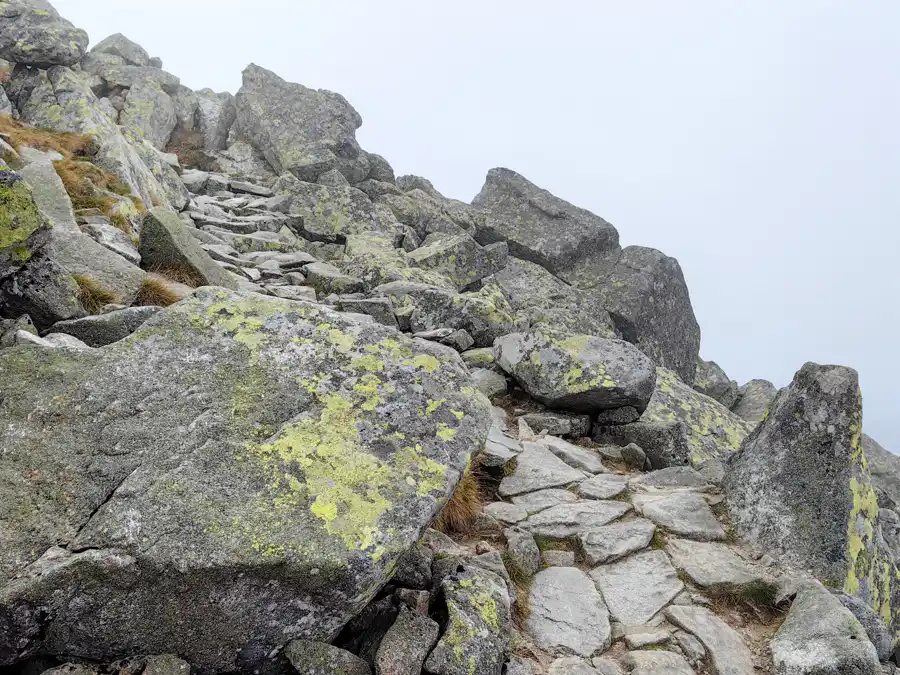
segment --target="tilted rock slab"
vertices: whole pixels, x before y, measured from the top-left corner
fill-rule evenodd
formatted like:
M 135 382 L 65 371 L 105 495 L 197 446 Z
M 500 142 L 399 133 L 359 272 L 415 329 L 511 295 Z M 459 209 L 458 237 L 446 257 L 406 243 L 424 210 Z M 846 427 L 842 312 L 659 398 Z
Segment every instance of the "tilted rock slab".
M 740 533 L 753 544 L 776 557 L 811 571 L 816 577 L 867 602 L 896 633 L 900 616 L 900 570 L 881 533 L 878 499 L 871 482 L 862 442 L 862 405 L 857 372 L 846 367 L 805 364 L 795 376 L 791 385 L 779 393 L 767 416 L 747 440 L 738 455 L 732 460 L 725 484 L 732 521 Z
M 269 652 L 295 638 L 327 642 L 370 601 L 393 572 L 396 560 L 419 538 L 458 481 L 471 453 L 484 445 L 490 420 L 489 404 L 466 385 L 467 371 L 459 358 L 374 323 L 361 324 L 314 305 L 207 288 L 156 315 L 129 338 L 108 347 L 84 352 L 21 347 L 0 352 L 0 535 L 0 665 L 41 653 L 108 661 L 131 654 L 178 653 L 201 673 L 251 671 L 263 665 Z

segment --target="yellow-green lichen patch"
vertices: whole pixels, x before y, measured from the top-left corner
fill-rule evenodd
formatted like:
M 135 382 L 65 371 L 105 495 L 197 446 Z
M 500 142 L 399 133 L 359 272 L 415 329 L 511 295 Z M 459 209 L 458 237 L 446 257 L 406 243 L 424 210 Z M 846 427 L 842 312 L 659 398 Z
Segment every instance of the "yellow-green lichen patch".
M 41 226 L 42 220 L 39 211 L 32 198 L 31 192 L 26 183 L 13 174 L 7 174 L 6 178 L 0 181 L 0 251 L 21 246 L 30 235 Z M 20 261 L 24 254 L 19 253 L 17 257 Z

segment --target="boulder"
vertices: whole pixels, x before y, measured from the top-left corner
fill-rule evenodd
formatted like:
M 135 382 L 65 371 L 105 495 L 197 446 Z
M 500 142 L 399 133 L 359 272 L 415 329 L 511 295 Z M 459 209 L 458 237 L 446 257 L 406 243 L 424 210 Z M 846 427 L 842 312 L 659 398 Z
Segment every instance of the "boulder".
M 507 553 L 504 561 L 507 567 L 515 568 L 516 573 L 524 578 L 529 579 L 541 569 L 541 553 L 532 534 L 519 528 L 513 527 L 504 530 L 504 536 L 507 542 Z
M 738 398 L 738 388 L 736 382 L 730 380 L 722 368 L 715 361 L 705 361 L 698 358 L 695 377 L 693 385 L 695 390 L 717 401 L 730 410 Z
M 891 658 L 893 651 L 893 636 L 881 617 L 868 605 L 861 600 L 842 591 L 835 589 L 828 589 L 844 607 L 850 611 L 863 627 L 869 640 L 875 648 L 880 662 L 886 662 Z
M 351 653 L 326 643 L 306 640 L 293 640 L 285 647 L 284 654 L 298 672 L 307 675 L 372 675 L 368 663 Z
M 131 237 L 123 231 L 109 224 L 99 223 L 95 224 L 86 224 L 82 226 L 82 231 L 104 247 L 118 254 L 134 265 L 140 265 L 141 257 Z
M 175 107 L 171 99 L 153 80 L 135 83 L 125 94 L 125 106 L 119 117 L 119 123 L 128 129 L 139 138 L 145 139 L 158 149 L 163 150 L 167 145 L 177 122 Z
M 656 375 L 651 361 L 633 346 L 623 341 L 584 335 L 571 335 L 540 326 L 526 333 L 515 333 L 504 336 L 495 342 L 495 356 L 497 364 L 517 381 L 533 397 L 549 407 L 590 414 L 603 410 L 631 406 L 644 411 L 654 390 Z
M 410 340 L 375 323 L 359 324 L 320 306 L 202 288 L 190 297 L 158 313 L 127 340 L 85 352 L 27 347 L 0 352 L 0 496 L 5 543 L 0 552 L 0 660 L 3 666 L 38 653 L 107 661 L 123 653 L 179 653 L 201 672 L 253 671 L 290 638 L 327 641 L 366 606 L 393 573 L 398 559 L 415 542 L 446 502 L 474 451 L 483 446 L 490 421 L 488 402 L 459 385 L 467 373 L 459 357 Z M 498 605 L 496 617 L 505 630 L 503 611 Z M 434 400 L 445 403 L 426 416 Z
M 776 557 L 810 571 L 814 576 L 865 601 L 896 631 L 900 609 L 898 581 L 900 572 L 881 533 L 878 500 L 870 479 L 862 442 L 862 405 L 857 373 L 849 368 L 806 363 L 774 401 L 765 420 L 751 434 L 730 464 L 725 484 L 731 518 L 736 530 L 754 545 Z
M 754 426 L 762 420 L 774 400 L 778 390 L 770 381 L 756 379 L 748 382 L 739 388 L 736 401 L 731 408 L 734 413 Z
M 900 505 L 900 456 L 894 454 L 886 449 L 869 436 L 864 433 L 861 439 L 864 453 L 866 457 L 873 486 L 880 490 L 896 505 Z
M 168 94 L 176 94 L 180 88 L 180 79 L 172 74 L 156 68 L 106 63 L 97 69 L 97 73 L 106 83 L 109 88 L 132 88 L 139 85 L 152 85 Z
M 793 602 L 787 616 L 770 644 L 776 675 L 783 675 L 878 675 L 882 673 L 876 650 L 869 640 L 862 626 L 846 608 L 824 588 L 814 583 L 802 588 Z
M 473 205 L 485 211 L 489 216 L 479 225 L 476 237 L 483 245 L 504 240 L 508 245 L 511 255 L 540 265 L 556 276 L 576 265 L 583 258 L 592 259 L 619 252 L 619 235 L 613 226 L 601 218 L 552 195 L 511 170 L 502 167 L 489 170 L 484 187 L 473 201 Z
M 409 252 L 408 259 L 411 265 L 427 269 L 436 270 L 453 281 L 456 287 L 460 290 L 506 267 L 508 253 L 505 243 L 499 242 L 482 248 L 469 234 L 463 233 L 456 236 L 437 237 L 435 241 Z
M 670 493 L 635 495 L 633 501 L 637 510 L 657 525 L 672 533 L 701 541 L 710 541 L 725 540 L 726 533 L 703 496 L 693 492 L 677 492 Z
M 20 0 L 2 3 L 0 7 L 0 58 L 22 65 L 43 68 L 59 65 L 72 66 L 80 61 L 86 50 L 89 40 L 88 34 L 61 17 L 47 0 Z
M 90 347 L 101 347 L 123 339 L 130 335 L 159 311 L 159 307 L 147 306 L 149 307 L 132 307 L 109 312 L 103 314 L 65 321 L 54 324 L 47 332 L 54 333 L 62 333 L 70 335 L 78 339 Z
M 590 416 L 547 411 L 548 412 L 529 413 L 522 416 L 532 429 L 545 430 L 552 436 L 563 436 L 577 438 L 589 436 L 591 425 Z
M 323 90 L 313 90 L 302 85 L 287 82 L 271 72 L 252 63 L 243 73 L 243 84 L 236 98 L 236 137 L 246 140 L 261 151 L 279 175 L 289 171 L 302 181 L 315 181 L 319 175 L 338 166 L 341 159 L 354 160 L 359 157 L 360 150 L 354 133 L 362 124 L 362 118 L 341 95 Z
M 198 106 L 196 115 L 197 129 L 203 136 L 204 149 L 208 151 L 225 150 L 229 133 L 236 119 L 236 108 L 234 98 L 229 92 L 217 93 L 208 88 L 194 92 Z
M 681 380 L 689 385 L 694 383 L 700 343 L 700 329 L 693 311 L 687 286 L 678 261 L 654 249 L 630 245 L 612 259 L 583 260 L 580 267 L 567 267 L 559 273 L 562 279 L 575 286 L 590 291 L 609 312 L 617 330 L 624 339 L 636 345 L 658 365 L 675 371 Z
M 150 268 L 175 269 L 183 271 L 196 280 L 197 284 L 235 288 L 235 283 L 221 267 L 214 262 L 197 241 L 188 232 L 180 218 L 171 211 L 162 209 L 153 209 L 145 217 L 141 228 L 140 253 L 144 266 Z
M 611 563 L 649 546 L 656 529 L 655 525 L 650 521 L 640 518 L 626 522 L 613 524 L 589 530 L 580 534 L 576 540 L 576 544 L 585 562 L 592 567 L 600 564 Z
M 120 57 L 125 63 L 135 66 L 150 66 L 150 57 L 147 51 L 142 47 L 129 39 L 121 33 L 116 33 L 102 40 L 89 50 L 94 54 L 105 53 Z
M 410 611 L 402 607 L 396 619 L 384 636 L 377 651 L 374 664 L 376 675 L 420 675 L 426 658 L 437 643 L 440 633 L 440 627 L 436 622 L 428 617 Z

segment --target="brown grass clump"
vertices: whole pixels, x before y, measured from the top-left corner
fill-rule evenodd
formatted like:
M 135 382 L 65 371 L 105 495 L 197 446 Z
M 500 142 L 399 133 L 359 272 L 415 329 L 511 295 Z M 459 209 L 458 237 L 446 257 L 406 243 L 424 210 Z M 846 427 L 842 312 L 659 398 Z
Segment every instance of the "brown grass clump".
M 433 524 L 433 528 L 445 534 L 468 534 L 472 532 L 476 518 L 484 506 L 484 499 L 481 486 L 481 469 L 479 461 L 475 459 L 469 465 L 451 497 Z
M 94 141 L 91 137 L 70 133 L 29 127 L 7 115 L 0 115 L 0 135 L 4 136 L 12 147 L 17 150 L 22 146 L 30 147 L 41 150 L 52 150 L 57 152 L 67 159 L 75 157 L 91 157 L 95 151 Z
M 181 266 L 157 266 L 148 271 L 170 281 L 188 286 L 192 288 L 196 288 L 203 285 L 203 279 L 193 271 Z
M 134 305 L 139 306 L 154 306 L 167 307 L 178 302 L 182 299 L 180 295 L 170 287 L 166 280 L 156 276 L 149 275 L 142 280 Z
M 112 304 L 117 304 L 120 300 L 119 296 L 105 288 L 98 282 L 90 277 L 82 275 L 75 275 L 74 278 L 79 287 L 78 300 L 88 314 L 97 314 L 105 305 Z
M 179 128 L 172 135 L 165 152 L 176 154 L 182 167 L 192 167 L 209 172 L 217 172 L 221 170 L 218 162 L 205 151 L 203 135 L 198 132 Z

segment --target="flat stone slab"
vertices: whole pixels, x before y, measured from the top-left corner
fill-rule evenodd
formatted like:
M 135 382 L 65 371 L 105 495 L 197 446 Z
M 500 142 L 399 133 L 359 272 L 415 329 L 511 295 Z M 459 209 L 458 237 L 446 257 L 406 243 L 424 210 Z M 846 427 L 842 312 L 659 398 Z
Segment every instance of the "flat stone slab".
M 526 510 L 531 515 L 560 504 L 571 503 L 578 501 L 577 495 L 569 490 L 554 488 L 539 491 L 523 495 L 511 497 L 513 504 L 520 506 Z
M 531 516 L 519 525 L 536 536 L 552 540 L 564 540 L 603 526 L 621 517 L 631 510 L 631 505 L 625 502 L 613 501 L 591 500 L 555 506 Z
M 694 606 L 671 606 L 664 612 L 670 622 L 699 639 L 707 649 L 714 671 L 719 675 L 754 675 L 754 668 L 751 654 L 738 633 L 708 609 Z
M 545 446 L 530 442 L 523 442 L 523 450 L 516 458 L 516 470 L 512 475 L 503 478 L 498 491 L 500 496 L 507 497 L 532 492 L 543 489 L 564 486 L 584 479 L 584 474 L 568 465 L 557 457 Z
M 582 571 L 573 567 L 552 567 L 538 573 L 534 578 L 529 595 L 530 614 L 526 623 L 526 629 L 538 647 L 556 655 L 575 655 L 589 657 L 608 648 L 611 642 L 611 629 L 609 623 L 609 613 L 603 598 L 589 577 Z
M 725 540 L 726 532 L 716 518 L 705 499 L 701 495 L 690 492 L 669 494 L 665 496 L 648 495 L 644 496 L 636 495 L 633 500 L 636 509 L 659 526 L 675 534 L 701 541 Z
M 697 585 L 714 593 L 724 592 L 752 584 L 765 583 L 765 579 L 754 571 L 748 564 L 724 544 L 718 543 L 692 541 L 683 539 L 670 538 L 666 546 L 666 550 L 676 568 L 684 571 Z
M 575 445 L 557 437 L 547 436 L 541 441 L 550 451 L 570 466 L 595 474 L 607 472 L 597 451 Z
M 628 485 L 628 477 L 614 474 L 601 473 L 593 477 L 582 482 L 577 489 L 577 493 L 580 497 L 588 499 L 612 499 L 626 492 Z
M 492 502 L 484 507 L 483 512 L 502 523 L 509 524 L 514 524 L 526 519 L 529 514 L 523 507 L 503 502 Z
M 587 661 L 579 657 L 563 657 L 554 661 L 549 667 L 547 671 L 547 675 L 597 675 L 598 671 Z
M 694 675 L 694 671 L 683 657 L 673 652 L 650 650 L 628 652 L 621 662 L 627 667 L 631 675 Z
M 523 449 L 520 442 L 507 436 L 503 433 L 503 429 L 495 419 L 492 424 L 484 450 L 481 454 L 484 465 L 490 467 L 504 466 L 511 460 L 520 454 Z
M 582 556 L 590 566 L 614 562 L 630 554 L 643 549 L 650 545 L 656 527 L 651 521 L 641 518 L 626 522 L 616 523 L 581 534 L 576 542 Z
M 710 490 L 713 486 L 697 471 L 691 467 L 685 466 L 676 466 L 636 475 L 629 481 L 630 490 L 637 492 L 650 492 L 658 490 L 672 491 L 677 489 L 692 490 L 704 492 Z
M 633 555 L 619 562 L 598 567 L 590 575 L 600 589 L 612 616 L 624 625 L 641 625 L 647 623 L 670 602 L 684 587 L 664 551 L 652 550 Z
M 542 562 L 545 567 L 575 567 L 575 555 L 573 551 L 551 550 L 544 550 L 541 555 Z

